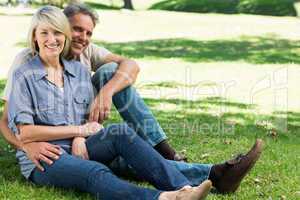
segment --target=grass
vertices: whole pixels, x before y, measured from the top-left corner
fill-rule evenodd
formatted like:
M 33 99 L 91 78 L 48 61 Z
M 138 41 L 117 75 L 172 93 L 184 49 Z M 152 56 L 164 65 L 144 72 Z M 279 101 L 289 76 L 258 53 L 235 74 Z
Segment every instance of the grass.
M 248 149 L 256 138 L 263 138 L 266 144 L 263 155 L 254 169 L 242 184 L 240 189 L 235 195 L 209 195 L 208 200 L 250 199 L 299 199 L 300 183 L 300 147 L 300 139 L 299 79 L 300 73 L 299 30 L 298 19 L 239 15 L 193 14 L 153 11 L 126 12 L 113 10 L 100 11 L 101 24 L 96 27 L 93 38 L 95 42 L 104 46 L 114 52 L 136 59 L 142 67 L 136 86 L 168 135 L 170 142 L 177 150 L 186 152 L 190 162 L 218 163 Z M 93 199 L 88 194 L 67 190 L 34 186 L 22 178 L 14 155 L 14 151 L 0 136 L 0 199 Z M 0 68 L 1 74 L 6 74 L 5 67 L 9 66 L 15 53 L 25 45 L 26 29 L 29 24 L 29 16 L 22 16 L 21 12 L 15 17 L 4 10 L 0 20 L 6 27 L 10 27 L 8 23 L 14 23 L 15 27 L 6 32 L 0 39 L 5 48 L 1 52 Z M 288 89 L 288 107 L 284 109 L 273 109 L 275 93 L 284 88 Z M 259 88 L 260 80 L 271 80 L 271 86 L 260 93 L 258 98 L 265 96 L 262 101 L 251 102 L 247 99 L 253 88 Z M 101 2 L 89 1 L 90 5 L 100 9 L 121 6 L 121 0 L 111 5 L 109 0 Z M 233 81 L 237 84 L 225 94 L 222 93 L 222 85 Z M 274 84 L 286 74 L 276 73 L 283 68 L 287 69 L 287 83 Z M 115 110 L 107 123 L 122 121 Z M 5 80 L 0 80 L 0 94 L 4 90 Z M 189 91 L 194 92 L 191 99 L 186 95 Z M 272 108 L 267 112 L 259 112 L 269 106 Z M 3 109 L 3 102 L 0 101 L 0 115 Z M 210 90 L 218 90 L 212 96 Z M 149 187 L 146 183 L 138 183 Z
M 255 105 L 249 105 L 216 97 L 214 98 L 207 98 L 197 101 L 190 101 L 179 99 L 158 99 L 146 98 L 145 100 L 159 121 L 163 128 L 168 134 L 171 143 L 177 150 L 186 152 L 190 162 L 217 163 L 229 158 L 234 154 L 246 151 L 251 145 L 255 138 L 263 138 L 266 144 L 264 152 L 256 167 L 254 169 L 242 184 L 240 190 L 234 195 L 210 195 L 209 199 L 277 199 L 284 195 L 289 199 L 297 199 L 296 191 L 299 191 L 299 171 L 300 163 L 298 162 L 300 153 L 298 146 L 300 141 L 299 135 L 300 121 L 300 113 L 293 112 L 285 113 L 278 112 L 271 115 L 260 116 L 255 113 Z M 37 187 L 25 181 L 21 176 L 15 159 L 13 150 L 0 138 L 0 168 L 1 172 L 0 179 L 0 199 L 7 199 L 92 199 L 89 195 L 83 193 L 58 189 L 41 187 Z M 276 122 L 282 115 L 286 116 L 289 131 L 285 132 L 276 129 Z M 121 121 L 115 110 L 110 120 L 105 123 L 117 122 Z M 226 112 L 220 114 L 220 111 L 226 108 Z M 272 131 L 276 131 L 276 135 L 271 134 Z

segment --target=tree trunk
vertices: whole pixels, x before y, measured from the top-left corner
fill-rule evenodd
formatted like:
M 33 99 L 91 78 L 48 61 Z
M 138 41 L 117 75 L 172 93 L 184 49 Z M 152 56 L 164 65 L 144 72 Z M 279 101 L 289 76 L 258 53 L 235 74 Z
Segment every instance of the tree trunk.
M 127 9 L 134 10 L 133 3 L 132 5 L 132 0 L 124 0 L 124 4 L 123 8 Z

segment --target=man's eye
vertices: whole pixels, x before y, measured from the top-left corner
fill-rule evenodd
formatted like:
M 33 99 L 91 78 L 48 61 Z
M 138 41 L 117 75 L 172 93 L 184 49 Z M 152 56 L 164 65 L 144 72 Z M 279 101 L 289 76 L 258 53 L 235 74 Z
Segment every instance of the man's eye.
M 73 30 L 79 32 L 81 32 L 83 30 L 79 27 L 73 27 Z

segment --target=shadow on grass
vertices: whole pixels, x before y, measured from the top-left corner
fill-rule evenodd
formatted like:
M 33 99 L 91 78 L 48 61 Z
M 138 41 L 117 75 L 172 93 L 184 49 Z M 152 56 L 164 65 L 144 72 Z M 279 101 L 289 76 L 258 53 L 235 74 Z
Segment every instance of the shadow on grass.
M 152 83 L 148 84 L 144 84 L 139 87 L 142 89 L 151 89 L 156 87 L 169 88 L 175 88 L 186 87 L 188 88 L 195 87 L 214 86 L 218 85 L 214 82 L 210 81 L 203 81 L 196 84 L 187 84 L 175 81 L 163 81 L 161 82 Z
M 94 41 L 98 45 L 103 46 L 115 53 L 125 56 L 133 58 L 163 59 L 168 58 L 180 58 L 186 61 L 193 62 L 211 62 L 242 61 L 257 64 L 278 64 L 293 63 L 300 64 L 300 41 L 292 41 L 284 39 L 265 37 L 241 37 L 235 40 L 224 40 L 202 41 L 193 40 L 181 38 L 171 39 L 148 40 L 144 41 L 119 43 L 108 43 L 101 41 Z M 28 44 L 22 41 L 15 44 L 17 46 L 24 47 Z
M 171 39 L 150 40 L 133 42 L 119 43 L 107 43 L 99 41 L 95 41 L 96 44 L 101 45 L 116 53 L 133 58 L 151 58 L 155 59 L 162 58 L 180 58 L 187 61 L 194 62 L 213 62 L 217 61 L 221 62 L 228 61 L 244 61 L 257 64 L 278 63 L 300 63 L 300 41 L 292 41 L 284 39 L 265 37 L 244 37 L 246 36 L 233 40 L 223 40 L 201 41 L 181 38 Z
M 203 0 L 164 0 L 153 4 L 149 9 L 160 10 L 179 11 L 184 12 L 188 12 L 209 13 L 224 13 L 229 14 L 238 13 L 237 8 L 238 2 L 240 1 L 232 0 L 221 1 Z
M 300 129 L 300 113 L 294 112 L 277 112 L 270 115 L 257 115 L 254 110 L 255 105 L 245 104 L 242 103 L 229 101 L 218 97 L 213 97 L 201 100 L 193 101 L 178 99 L 156 99 L 146 98 L 145 101 L 151 108 L 160 123 L 167 133 L 172 133 L 176 135 L 183 132 L 187 134 L 193 133 L 202 134 L 218 137 L 254 137 L 269 137 L 272 131 L 276 132 L 278 137 L 287 139 L 294 138 L 298 133 Z M 219 114 L 214 114 L 218 111 L 225 111 L 226 112 Z M 167 105 L 173 105 L 171 108 Z M 234 112 L 230 111 L 234 108 Z
M 0 92 L 2 92 L 4 90 L 6 82 L 6 80 L 0 80 Z
M 109 10 L 118 10 L 122 8 L 115 6 L 109 6 L 104 4 L 92 2 L 85 2 L 85 4 L 94 9 Z
M 5 87 L 6 81 L 7 80 L 0 80 L 0 97 L 1 95 L 2 94 Z M 2 108 L 4 104 L 4 103 L 0 98 L 0 110 L 2 110 Z M 2 117 L 2 114 L 1 115 Z

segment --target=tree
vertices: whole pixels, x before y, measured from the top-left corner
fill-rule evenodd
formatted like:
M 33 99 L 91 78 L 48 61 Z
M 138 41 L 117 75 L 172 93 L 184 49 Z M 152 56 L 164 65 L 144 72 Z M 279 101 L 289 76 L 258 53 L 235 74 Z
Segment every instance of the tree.
M 124 4 L 123 8 L 127 9 L 134 10 L 133 3 L 132 5 L 132 0 L 124 0 Z

